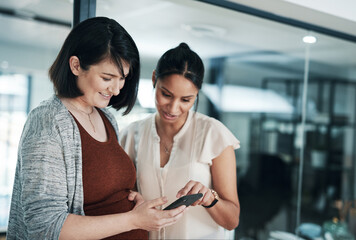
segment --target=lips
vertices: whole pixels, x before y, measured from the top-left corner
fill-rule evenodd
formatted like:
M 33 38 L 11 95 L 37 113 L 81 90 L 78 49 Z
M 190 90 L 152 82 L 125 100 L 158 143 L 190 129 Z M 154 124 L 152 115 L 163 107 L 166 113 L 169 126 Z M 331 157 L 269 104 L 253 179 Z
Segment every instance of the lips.
M 178 115 L 173 115 L 163 111 L 163 115 L 165 119 L 170 120 L 174 120 L 178 118 Z
M 103 96 L 106 100 L 110 100 L 110 99 L 112 96 L 112 94 L 108 94 L 102 93 L 100 91 L 100 95 Z

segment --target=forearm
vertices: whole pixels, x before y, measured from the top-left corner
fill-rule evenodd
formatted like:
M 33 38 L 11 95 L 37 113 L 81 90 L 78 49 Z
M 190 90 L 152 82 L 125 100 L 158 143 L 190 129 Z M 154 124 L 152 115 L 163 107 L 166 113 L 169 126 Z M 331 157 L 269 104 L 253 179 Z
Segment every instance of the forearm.
M 218 202 L 212 207 L 210 208 L 206 208 L 208 212 L 215 222 L 226 229 L 231 230 L 237 227 L 239 223 L 240 209 L 239 205 L 234 204 L 230 201 L 224 200 L 221 197 Z
M 72 214 L 69 214 L 63 225 L 60 235 L 60 240 L 71 239 L 71 240 L 78 239 L 100 239 L 135 229 L 133 222 L 133 218 L 131 212 L 126 213 L 114 214 L 102 216 L 84 216 Z
M 240 207 L 238 196 L 236 182 L 237 184 L 236 175 L 236 163 L 234 149 L 230 146 L 225 149 L 218 157 L 213 160 L 213 164 L 211 168 L 213 185 L 213 189 L 217 192 L 219 196 L 219 200 L 216 205 L 208 209 L 209 212 L 213 219 L 221 226 L 225 228 L 230 230 L 235 228 L 239 225 Z M 214 200 L 212 195 L 207 203 L 209 204 Z
M 63 225 L 60 235 L 60 240 L 67 239 L 99 239 L 136 229 L 143 229 L 149 231 L 157 231 L 162 228 L 173 224 L 184 214 L 185 205 L 168 211 L 157 210 L 157 208 L 167 202 L 167 198 L 163 197 L 144 202 L 136 197 L 131 195 L 134 199 L 133 200 L 137 203 L 134 209 L 128 212 L 101 216 L 84 216 L 69 214 Z M 137 202 L 143 202 L 140 204 Z

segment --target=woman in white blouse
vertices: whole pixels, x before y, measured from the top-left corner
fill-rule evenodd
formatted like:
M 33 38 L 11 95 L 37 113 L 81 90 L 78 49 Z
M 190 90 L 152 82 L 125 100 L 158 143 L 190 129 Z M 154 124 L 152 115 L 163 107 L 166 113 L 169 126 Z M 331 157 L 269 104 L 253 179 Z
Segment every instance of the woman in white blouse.
M 201 88 L 204 75 L 204 66 L 201 58 L 183 42 L 178 47 L 168 50 L 159 60 L 152 77 L 153 86 L 156 90 L 155 99 L 157 112 L 143 120 L 135 122 L 130 125 L 120 133 L 120 143 L 134 162 L 137 169 L 137 181 L 138 189 L 146 200 L 164 196 L 168 198 L 167 205 L 183 195 L 202 193 L 203 197 L 194 204 L 176 224 L 154 232 L 150 232 L 150 239 L 224 239 L 224 229 L 232 230 L 237 227 L 239 223 L 240 208 L 237 191 L 236 176 L 236 163 L 234 150 L 240 147 L 239 142 L 229 130 L 220 122 L 215 119 L 192 110 L 193 105 L 198 102 L 198 93 Z

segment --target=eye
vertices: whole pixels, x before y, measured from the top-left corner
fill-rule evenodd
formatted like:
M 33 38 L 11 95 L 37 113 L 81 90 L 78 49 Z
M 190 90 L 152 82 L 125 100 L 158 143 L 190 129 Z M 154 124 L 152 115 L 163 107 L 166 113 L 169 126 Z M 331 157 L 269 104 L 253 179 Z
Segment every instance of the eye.
M 182 99 L 182 101 L 187 103 L 190 102 L 190 99 Z
M 111 78 L 107 78 L 103 77 L 103 80 L 106 81 L 111 81 Z
M 166 93 L 163 91 L 162 90 L 162 95 L 166 97 L 170 97 L 170 95 Z

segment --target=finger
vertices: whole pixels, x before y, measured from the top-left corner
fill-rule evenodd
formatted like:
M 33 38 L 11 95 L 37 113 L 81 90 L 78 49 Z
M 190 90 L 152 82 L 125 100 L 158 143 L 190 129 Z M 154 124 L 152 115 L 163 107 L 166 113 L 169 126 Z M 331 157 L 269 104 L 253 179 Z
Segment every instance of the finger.
M 180 206 L 176 208 L 169 210 L 165 210 L 160 212 L 164 215 L 161 216 L 164 218 L 171 218 L 175 216 L 180 214 L 180 213 L 184 212 L 184 211 L 187 207 L 185 205 L 181 205 L 183 206 Z
M 183 211 L 180 212 L 173 217 L 169 218 L 167 218 L 164 224 L 165 225 L 161 227 L 166 227 L 171 225 L 175 223 L 183 216 L 185 212 L 188 208 L 183 208 Z
M 199 199 L 192 204 L 190 205 L 193 206 L 201 205 L 203 197 Z
M 199 190 L 199 193 L 202 193 L 203 195 L 202 197 L 192 204 L 192 206 L 201 205 L 205 202 L 209 200 L 207 199 L 210 199 L 210 195 L 212 195 L 210 189 L 205 187 L 206 186 L 202 186 L 204 187 Z
M 188 192 L 188 194 L 192 194 L 203 193 L 203 195 L 206 191 L 207 190 L 203 188 L 207 188 L 204 185 L 198 182 L 191 188 L 190 192 Z
M 200 203 L 200 205 L 208 205 L 210 204 L 212 200 L 210 200 L 214 198 L 212 193 L 211 192 L 209 188 L 208 190 L 202 199 Z
M 164 204 L 167 203 L 168 200 L 167 197 L 162 197 L 158 198 L 148 201 L 147 202 L 149 208 L 155 208 Z
M 175 209 L 169 210 L 156 210 L 156 212 L 155 214 L 158 219 L 160 219 L 159 224 L 154 227 L 157 231 L 158 230 L 166 226 L 168 226 L 174 224 L 183 214 L 187 208 L 183 205 Z
M 179 198 L 179 197 L 187 195 L 189 193 L 196 183 L 196 182 L 191 180 L 180 190 L 179 190 L 176 197 Z
M 209 191 L 209 189 L 199 182 L 196 182 L 196 183 L 192 188 L 187 194 L 187 195 L 191 194 L 195 194 L 202 193 L 203 195 L 203 196 L 192 204 L 192 206 L 195 206 L 200 204 L 203 200 L 203 199 L 208 191 Z
M 132 190 L 128 196 L 128 198 L 130 201 L 134 201 L 136 197 L 137 193 L 138 192 L 134 192 Z

